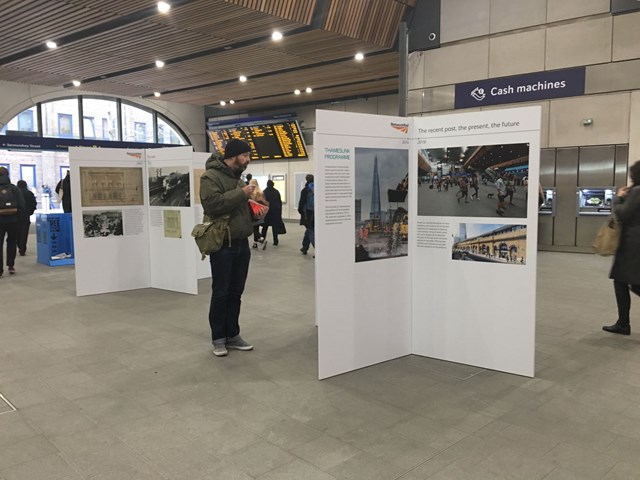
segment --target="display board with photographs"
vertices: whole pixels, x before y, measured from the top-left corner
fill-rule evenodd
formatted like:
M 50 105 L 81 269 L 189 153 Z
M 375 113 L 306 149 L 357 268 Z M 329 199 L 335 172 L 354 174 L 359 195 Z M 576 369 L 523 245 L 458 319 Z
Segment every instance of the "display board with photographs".
M 193 168 L 194 180 L 194 204 L 200 205 L 201 203 L 200 195 L 201 179 L 202 174 L 205 172 L 205 169 L 199 168 Z
M 150 206 L 190 207 L 191 203 L 190 195 L 189 166 L 154 166 L 149 168 L 149 190 Z
M 408 225 L 409 221 L 408 202 L 409 183 L 408 176 L 408 151 L 404 149 L 370 148 L 355 148 L 355 261 L 359 262 L 404 256 L 408 256 Z
M 460 146 L 420 149 L 418 153 L 418 215 L 427 216 L 500 217 L 517 218 L 526 218 L 527 214 L 529 163 L 529 143 L 516 143 L 511 144 Z
M 134 167 L 79 167 L 80 176 L 81 202 L 83 207 L 144 205 L 143 174 L 142 168 Z
M 82 216 L 85 238 L 123 236 L 123 216 L 121 210 L 110 210 L 108 211 L 83 211 Z
M 497 224 L 459 223 L 453 237 L 451 256 L 452 260 L 516 265 L 525 265 L 527 257 L 527 226 L 522 224 Z

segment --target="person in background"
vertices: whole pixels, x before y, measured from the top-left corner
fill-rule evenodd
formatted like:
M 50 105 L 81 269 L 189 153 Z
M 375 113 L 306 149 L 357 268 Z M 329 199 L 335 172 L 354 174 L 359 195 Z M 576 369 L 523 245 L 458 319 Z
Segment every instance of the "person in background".
M 278 235 L 283 226 L 282 215 L 282 202 L 280 192 L 274 188 L 274 182 L 271 180 L 267 180 L 267 187 L 263 192 L 265 200 L 268 202 L 269 210 L 264 219 L 264 224 L 262 228 L 261 236 L 265 239 L 270 226 L 272 227 L 273 245 L 276 246 L 279 244 Z
M 52 210 L 54 209 L 54 206 L 52 198 L 52 192 L 50 187 L 46 184 L 45 183 L 42 187 L 42 193 L 48 195 L 49 209 Z M 43 204 L 43 208 L 44 210 L 44 206 Z
M 28 235 L 31 221 L 30 217 L 35 211 L 37 207 L 37 201 L 35 195 L 28 189 L 26 181 L 22 180 L 18 180 L 17 185 L 24 198 L 25 208 L 19 215 L 18 224 L 18 229 L 17 246 L 20 256 L 25 256 L 26 252 Z
M 70 171 L 67 171 L 66 175 L 64 179 L 60 180 L 56 186 L 55 191 L 58 195 L 58 197 L 62 196 L 61 202 L 64 213 L 71 213 L 72 211 L 71 191 L 70 182 Z
M 252 179 L 252 175 L 251 173 L 247 173 L 245 177 L 245 184 L 248 185 L 249 185 Z
M 17 243 L 19 214 L 20 216 L 25 207 L 24 199 L 19 188 L 11 184 L 8 170 L 4 167 L 0 167 L 0 277 L 2 277 L 4 272 L 3 268 L 4 264 L 3 252 L 5 235 L 7 236 L 6 257 L 6 264 L 11 275 L 15 274 L 15 262 Z
M 610 277 L 614 282 L 614 289 L 618 312 L 618 319 L 615 324 L 608 326 L 603 326 L 603 330 L 612 333 L 630 335 L 630 306 L 631 302 L 630 291 L 640 296 L 640 160 L 630 167 L 631 186 L 620 188 L 614 201 L 614 215 L 621 227 L 620 243 L 615 255 Z
M 314 176 L 311 174 L 307 174 L 305 178 L 306 182 L 305 186 L 302 190 L 298 206 L 298 211 L 301 216 L 300 225 L 305 225 L 305 233 L 302 242 L 302 247 L 300 250 L 303 255 L 307 255 L 309 247 L 312 242 L 312 238 L 314 231 L 314 209 L 309 212 L 307 210 L 308 197 L 310 193 L 314 195 L 313 190 L 308 187 L 314 183 Z M 308 203 L 314 204 L 314 200 Z
M 250 162 L 250 146 L 244 141 L 233 139 L 228 142 L 222 159 L 213 155 L 206 161 L 206 169 L 201 178 L 200 195 L 206 222 L 229 214 L 229 238 L 226 238 L 220 250 L 210 253 L 210 259 L 212 278 L 212 290 L 209 317 L 214 355 L 220 357 L 226 356 L 229 348 L 244 351 L 252 350 L 253 346 L 244 340 L 240 335 L 239 320 L 242 294 L 244 290 L 251 256 L 248 239 L 252 232 L 252 217 L 248 201 L 255 187 L 251 185 L 245 185 L 240 176 Z
M 504 175 L 500 174 L 495 182 L 495 186 L 497 190 L 498 200 L 498 206 L 496 212 L 498 215 L 503 216 L 505 212 L 506 205 L 505 204 L 505 199 L 507 195 L 507 189 L 503 177 Z
M 253 236 L 254 242 L 251 248 L 258 248 L 258 244 L 261 244 L 263 250 L 266 249 L 267 243 L 266 238 L 260 234 L 260 225 L 264 224 L 264 219 L 254 219 L 253 226 Z M 251 199 L 258 203 L 268 206 L 268 203 L 265 199 L 264 192 L 260 189 L 257 179 L 250 178 L 248 185 L 254 186 L 254 188 Z M 249 177 L 250 173 L 246 176 Z

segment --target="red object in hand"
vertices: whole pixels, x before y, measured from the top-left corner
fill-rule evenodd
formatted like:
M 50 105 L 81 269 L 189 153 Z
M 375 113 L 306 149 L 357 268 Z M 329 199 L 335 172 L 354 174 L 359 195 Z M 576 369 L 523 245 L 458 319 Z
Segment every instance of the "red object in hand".
M 258 219 L 262 219 L 268 213 L 269 207 L 265 205 L 259 203 L 253 200 L 249 199 L 248 201 L 251 212 L 254 218 Z

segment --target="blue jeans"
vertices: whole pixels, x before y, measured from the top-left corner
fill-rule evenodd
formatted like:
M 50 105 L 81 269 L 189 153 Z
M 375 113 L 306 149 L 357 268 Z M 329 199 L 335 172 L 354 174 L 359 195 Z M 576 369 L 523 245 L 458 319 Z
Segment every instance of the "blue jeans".
M 209 321 L 211 329 L 213 343 L 223 343 L 228 339 L 240 334 L 239 319 L 242 293 L 243 293 L 248 272 L 251 254 L 248 239 L 242 240 L 233 240 L 231 245 L 225 245 L 217 252 L 210 254 L 210 260 L 212 276 L 212 292 L 209 315 Z
M 306 253 L 308 250 L 310 245 L 314 245 L 313 246 L 315 250 L 315 239 L 314 228 L 309 228 L 308 226 L 305 230 L 304 236 L 302 242 L 302 248 Z

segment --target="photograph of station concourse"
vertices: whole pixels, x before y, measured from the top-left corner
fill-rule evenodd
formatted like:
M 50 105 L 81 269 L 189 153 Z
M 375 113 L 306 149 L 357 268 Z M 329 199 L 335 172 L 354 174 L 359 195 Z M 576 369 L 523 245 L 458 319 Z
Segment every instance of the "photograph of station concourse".
M 419 150 L 418 195 L 418 215 L 481 217 L 504 217 L 527 218 L 527 201 L 529 144 L 518 144 L 469 146 L 426 149 Z M 503 203 L 504 208 L 499 207 L 500 190 L 497 185 L 500 178 L 502 183 L 501 189 L 506 198 Z
M 615 321 L 615 302 L 608 274 L 611 259 L 566 252 L 587 252 L 602 218 L 576 215 L 576 188 L 626 186 L 628 166 L 640 158 L 640 3 L 628 0 L 444 0 L 410 27 L 424 43 L 409 58 L 407 114 L 423 116 L 454 112 L 456 83 L 569 68 L 585 68 L 587 80 L 583 95 L 496 106 L 541 105 L 544 188 L 555 188 L 556 217 L 545 216 L 543 251 L 538 256 L 536 348 L 536 377 L 531 379 L 430 359 L 411 356 L 317 382 L 317 331 L 314 325 L 314 260 L 298 252 L 302 234 L 293 200 L 282 206 L 288 230 L 277 251 L 253 259 L 243 304 L 243 329 L 257 348 L 216 363 L 208 348 L 206 316 L 211 283 L 201 280 L 198 297 L 148 290 L 75 298 L 73 267 L 46 267 L 35 262 L 33 226 L 26 257 L 17 258 L 17 275 L 0 279 L 3 300 L 0 320 L 0 479 L 141 480 L 363 479 L 372 480 L 637 479 L 640 468 L 638 302 L 632 299 L 631 337 L 605 335 L 600 326 Z M 398 23 L 433 2 L 382 0 L 279 1 L 215 0 L 171 1 L 170 14 L 158 13 L 155 1 L 7 0 L 0 18 L 0 140 L 46 138 L 57 144 L 76 140 L 191 145 L 200 153 L 209 149 L 205 121 L 296 112 L 311 156 L 308 160 L 251 162 L 247 174 L 288 173 L 289 198 L 295 198 L 294 174 L 314 172 L 312 140 L 316 108 L 391 115 L 399 114 Z M 67 150 L 0 148 L 0 164 L 8 166 L 13 183 L 24 178 L 45 199 L 69 166 Z M 282 44 L 270 39 L 276 27 L 285 33 Z M 494 285 L 509 296 L 509 277 Z M 495 305 L 496 315 L 518 316 Z

